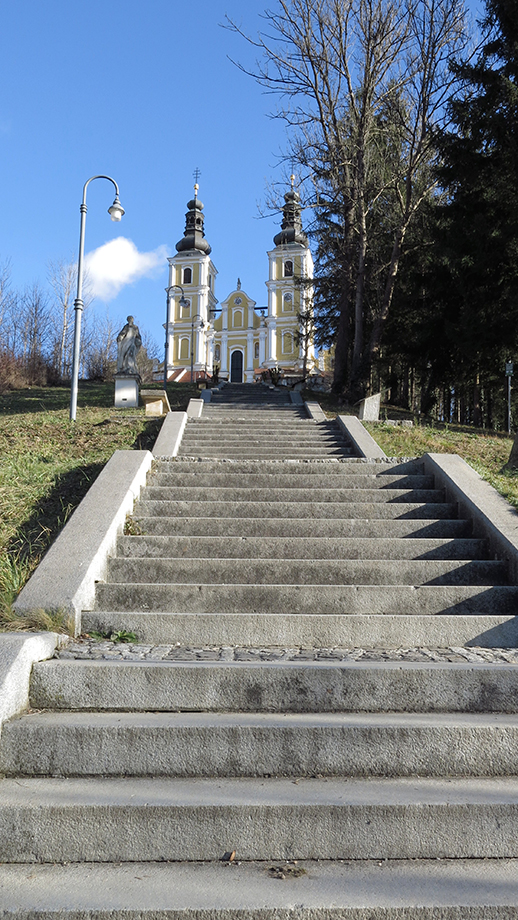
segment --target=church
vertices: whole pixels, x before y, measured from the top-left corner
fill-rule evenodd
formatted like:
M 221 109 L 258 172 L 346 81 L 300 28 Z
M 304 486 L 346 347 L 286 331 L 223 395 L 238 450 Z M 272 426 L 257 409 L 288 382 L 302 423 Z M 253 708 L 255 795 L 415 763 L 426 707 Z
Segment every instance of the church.
M 167 379 L 172 382 L 187 382 L 192 380 L 204 380 L 216 374 L 220 380 L 249 384 L 268 371 L 274 371 L 289 379 L 301 379 L 305 357 L 308 373 L 315 365 L 313 345 L 307 333 L 308 319 L 311 315 L 313 263 L 307 237 L 302 228 L 300 197 L 291 176 L 291 189 L 285 195 L 281 228 L 274 238 L 274 248 L 268 252 L 267 306 L 261 307 L 242 289 L 239 279 L 236 288 L 218 305 L 215 291 L 217 272 L 204 231 L 203 204 L 197 196 L 198 185 L 194 186 L 194 198 L 188 201 L 184 236 L 176 245 L 177 254 L 169 259 L 169 282 L 167 291 L 166 355 Z

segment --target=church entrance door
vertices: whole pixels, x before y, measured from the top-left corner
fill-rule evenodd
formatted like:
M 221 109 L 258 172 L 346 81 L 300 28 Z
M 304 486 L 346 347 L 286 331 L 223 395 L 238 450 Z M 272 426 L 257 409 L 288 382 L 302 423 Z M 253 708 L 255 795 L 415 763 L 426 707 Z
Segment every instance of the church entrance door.
M 231 369 L 230 382 L 237 383 L 243 383 L 243 352 L 236 350 L 231 354 Z

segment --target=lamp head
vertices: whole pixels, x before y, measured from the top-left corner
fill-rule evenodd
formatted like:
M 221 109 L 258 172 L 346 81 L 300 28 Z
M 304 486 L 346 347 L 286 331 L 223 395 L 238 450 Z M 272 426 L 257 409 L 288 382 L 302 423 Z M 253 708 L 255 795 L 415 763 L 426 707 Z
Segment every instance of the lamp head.
M 189 302 L 185 297 L 183 294 L 182 295 L 179 301 L 179 305 L 182 307 L 187 307 L 189 306 Z
M 118 194 L 116 196 L 113 203 L 108 210 L 112 221 L 116 222 L 120 221 L 125 212 L 119 200 Z

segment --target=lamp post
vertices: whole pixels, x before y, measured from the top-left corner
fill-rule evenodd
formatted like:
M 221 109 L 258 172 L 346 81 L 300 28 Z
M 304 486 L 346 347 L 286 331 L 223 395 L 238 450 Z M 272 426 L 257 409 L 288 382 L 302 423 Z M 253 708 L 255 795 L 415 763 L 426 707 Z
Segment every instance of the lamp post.
M 167 383 L 167 372 L 169 357 L 169 304 L 171 293 L 174 289 L 178 289 L 182 293 L 179 302 L 181 307 L 188 306 L 188 302 L 185 297 L 184 290 L 181 285 L 175 284 L 166 289 L 167 294 L 166 305 L 165 344 L 164 369 L 164 374 L 163 381 L 164 389 L 166 389 Z
M 82 312 L 84 308 L 82 297 L 85 228 L 87 210 L 86 201 L 87 186 L 95 179 L 106 179 L 114 185 L 116 194 L 113 203 L 108 210 L 112 221 L 119 222 L 125 212 L 119 200 L 119 189 L 117 183 L 110 176 L 98 175 L 89 179 L 84 185 L 82 202 L 80 208 L 80 235 L 77 274 L 77 294 L 74 303 L 75 316 L 74 327 L 74 339 L 70 407 L 70 421 L 76 421 L 79 365 L 81 325 Z
M 193 383 L 193 375 L 194 353 L 194 327 L 196 319 L 200 319 L 199 329 L 204 329 L 204 324 L 203 319 L 201 315 L 197 313 L 192 319 L 191 330 L 191 371 L 190 382 Z

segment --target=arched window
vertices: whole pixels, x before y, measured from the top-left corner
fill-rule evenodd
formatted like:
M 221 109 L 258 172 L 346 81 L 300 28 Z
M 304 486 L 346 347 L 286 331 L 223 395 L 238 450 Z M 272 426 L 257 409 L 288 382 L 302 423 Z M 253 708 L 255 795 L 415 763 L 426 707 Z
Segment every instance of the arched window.
M 259 357 L 259 344 L 257 341 L 254 346 L 254 355 L 255 359 L 258 359 Z
M 183 271 L 183 282 L 184 284 L 188 284 L 192 283 L 192 269 L 189 267 L 185 267 Z
M 284 262 L 284 277 L 292 277 L 293 275 L 293 262 L 290 260 L 288 260 Z
M 239 310 L 234 312 L 233 321 L 234 328 L 235 327 L 242 326 L 243 322 L 243 317 L 242 312 Z
M 291 354 L 293 351 L 293 337 L 290 332 L 286 332 L 283 336 L 283 354 Z
M 180 360 L 188 360 L 189 356 L 189 338 L 182 338 L 180 342 L 180 352 L 179 356 Z

